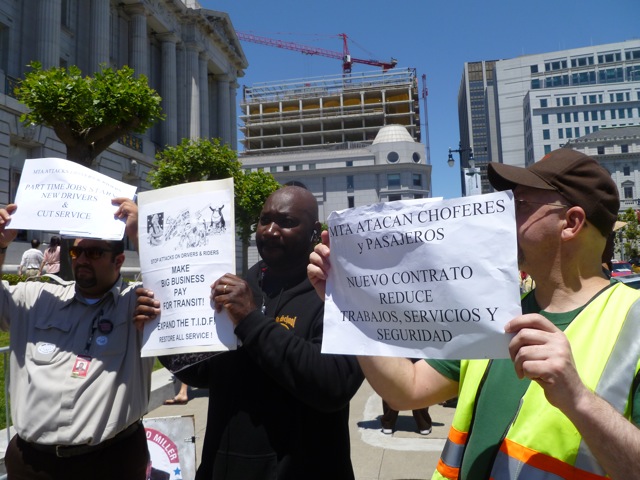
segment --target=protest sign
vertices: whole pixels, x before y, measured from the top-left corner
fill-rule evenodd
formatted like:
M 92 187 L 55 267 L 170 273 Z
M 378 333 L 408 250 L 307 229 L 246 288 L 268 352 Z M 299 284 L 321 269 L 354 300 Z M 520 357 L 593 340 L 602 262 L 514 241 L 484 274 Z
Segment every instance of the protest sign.
M 25 159 L 15 201 L 19 209 L 12 215 L 11 228 L 33 230 L 55 231 L 67 236 L 119 240 L 123 238 L 126 224 L 124 220 L 113 218 L 118 206 L 112 204 L 112 199 L 118 197 L 134 198 L 136 187 L 119 181 L 71 161 L 55 158 Z
M 331 247 L 331 269 L 327 283 L 322 353 L 458 359 L 469 358 L 508 358 L 508 337 L 504 332 L 504 324 L 520 313 L 515 217 L 511 191 L 440 201 L 409 200 L 378 204 L 332 213 L 328 219 Z
M 151 289 L 161 304 L 161 315 L 154 321 L 147 323 L 144 330 L 142 356 L 148 356 L 181 353 L 228 350 L 236 348 L 237 343 L 232 324 L 225 311 L 215 312 L 210 297 L 212 283 L 225 273 L 235 273 L 235 233 L 233 179 L 197 182 L 140 193 L 138 200 L 139 206 L 139 227 L 140 265 L 145 287 Z
M 147 480 L 189 480 L 195 478 L 196 468 L 195 426 L 193 414 L 186 416 L 175 416 L 151 418 L 144 418 L 143 422 L 145 430 L 150 460 L 147 470 Z

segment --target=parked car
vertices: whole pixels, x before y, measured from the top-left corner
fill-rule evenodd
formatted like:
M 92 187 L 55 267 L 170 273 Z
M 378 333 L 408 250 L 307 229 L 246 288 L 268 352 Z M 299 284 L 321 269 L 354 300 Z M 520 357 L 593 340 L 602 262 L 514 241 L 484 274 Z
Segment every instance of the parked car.
M 615 281 L 619 282 L 624 283 L 628 286 L 635 289 L 640 289 L 640 274 L 634 274 L 632 275 L 626 275 L 620 276 L 615 279 Z
M 635 273 L 632 266 L 629 262 L 615 261 L 612 264 L 612 268 L 611 273 L 612 277 L 617 277 L 631 275 Z

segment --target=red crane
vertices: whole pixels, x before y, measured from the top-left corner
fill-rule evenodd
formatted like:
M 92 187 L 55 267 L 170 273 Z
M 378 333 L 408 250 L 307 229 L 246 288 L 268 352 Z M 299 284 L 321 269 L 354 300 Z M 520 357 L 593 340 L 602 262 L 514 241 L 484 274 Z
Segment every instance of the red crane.
M 301 52 L 308 55 L 316 55 L 343 60 L 343 75 L 351 73 L 352 63 L 358 63 L 375 66 L 382 67 L 384 72 L 395 67 L 398 61 L 393 58 L 388 62 L 384 62 L 370 59 L 364 59 L 352 58 L 349 52 L 347 37 L 344 33 L 338 34 L 343 40 L 343 52 L 334 51 L 321 48 L 303 45 L 295 42 L 284 41 L 256 35 L 248 33 L 235 31 L 240 40 Z

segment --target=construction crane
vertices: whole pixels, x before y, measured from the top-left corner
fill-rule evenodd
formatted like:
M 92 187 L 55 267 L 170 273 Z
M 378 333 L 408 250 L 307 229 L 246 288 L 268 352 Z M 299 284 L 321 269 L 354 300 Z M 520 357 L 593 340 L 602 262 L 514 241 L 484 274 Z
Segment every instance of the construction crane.
M 393 58 L 388 62 L 366 59 L 353 58 L 350 54 L 348 46 L 348 36 L 344 33 L 338 34 L 343 40 L 343 52 L 334 51 L 321 48 L 303 45 L 295 42 L 284 41 L 256 35 L 248 33 L 235 31 L 240 40 L 299 52 L 309 55 L 316 55 L 343 60 L 343 75 L 347 75 L 351 73 L 353 63 L 357 63 L 381 67 L 385 71 L 393 68 L 397 65 L 397 60 Z
M 424 120 L 425 130 L 425 138 L 426 154 L 427 158 L 426 161 L 427 165 L 431 165 L 430 158 L 430 142 L 429 138 L 428 117 L 428 113 L 427 104 L 428 96 L 427 79 L 426 74 L 422 74 L 422 97 L 424 105 L 424 114 L 425 122 Z

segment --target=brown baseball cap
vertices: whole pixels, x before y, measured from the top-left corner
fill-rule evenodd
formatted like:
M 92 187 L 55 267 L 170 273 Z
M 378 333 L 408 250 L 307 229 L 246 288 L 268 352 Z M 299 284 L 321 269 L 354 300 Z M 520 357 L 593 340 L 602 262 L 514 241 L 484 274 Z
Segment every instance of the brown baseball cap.
M 592 158 L 580 152 L 567 148 L 560 148 L 544 156 L 541 160 L 526 168 L 492 162 L 488 163 L 488 178 L 492 186 L 499 191 L 513 189 L 519 185 L 540 189 L 556 191 L 572 205 L 582 207 L 586 214 L 587 220 L 606 236 L 611 232 L 617 219 L 620 204 L 618 190 L 608 171 Z

